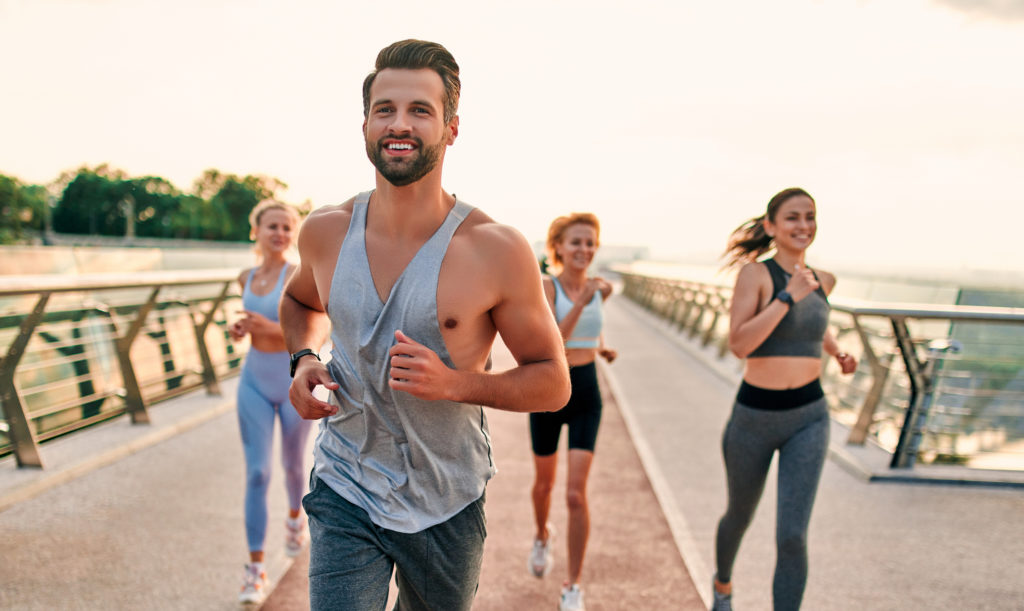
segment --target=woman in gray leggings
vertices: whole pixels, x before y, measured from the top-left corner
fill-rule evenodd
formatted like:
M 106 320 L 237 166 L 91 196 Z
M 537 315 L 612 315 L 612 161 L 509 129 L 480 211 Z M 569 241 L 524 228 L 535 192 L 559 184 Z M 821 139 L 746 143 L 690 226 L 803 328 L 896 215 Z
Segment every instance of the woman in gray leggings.
M 806 538 L 811 511 L 828 444 L 829 416 L 819 377 L 822 350 L 836 358 L 844 374 L 855 370 L 856 359 L 841 351 L 827 328 L 830 307 L 826 298 L 836 284 L 834 275 L 806 267 L 804 257 L 817 232 L 815 200 L 803 189 L 791 188 L 778 193 L 769 201 L 766 213 L 741 225 L 731 236 L 726 251 L 727 267 L 740 266 L 731 303 L 729 345 L 734 354 L 746 360 L 743 378 L 722 442 L 727 478 L 728 506 L 718 525 L 716 541 L 716 573 L 713 586 L 713 611 L 731 610 L 731 574 L 740 543 L 756 509 L 774 453 L 779 452 L 778 504 L 776 525 L 777 559 L 773 584 L 774 610 L 794 610 L 800 607 L 807 576 Z M 774 258 L 758 262 L 759 257 L 774 248 Z

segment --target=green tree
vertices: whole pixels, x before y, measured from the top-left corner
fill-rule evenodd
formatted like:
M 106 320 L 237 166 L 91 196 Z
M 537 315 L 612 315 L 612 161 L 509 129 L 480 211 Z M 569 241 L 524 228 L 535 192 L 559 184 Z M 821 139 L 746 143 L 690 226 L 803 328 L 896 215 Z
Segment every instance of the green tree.
M 285 183 L 276 178 L 259 175 L 247 175 L 242 177 L 232 174 L 226 174 L 214 169 L 209 169 L 193 184 L 193 191 L 195 195 L 209 202 L 209 208 L 204 219 L 204 228 L 215 229 L 221 240 L 246 241 L 249 235 L 248 216 L 257 203 L 267 198 L 274 197 L 278 191 L 288 188 Z
M 140 237 L 175 237 L 176 218 L 182 213 L 182 200 L 184 196 L 172 183 L 161 177 L 148 176 L 121 181 L 121 185 L 125 194 L 121 201 L 125 203 L 122 210 L 130 208 L 134 211 L 136 235 Z
M 46 209 L 47 198 L 45 188 L 38 185 L 25 185 L 19 179 L 0 174 L 0 244 L 17 242 L 25 237 L 25 230 L 41 230 Z
M 220 238 L 216 228 L 205 220 L 212 216 L 211 208 L 208 201 L 195 195 L 183 194 L 178 198 L 178 209 L 172 217 L 170 222 L 172 234 L 175 238 L 184 239 L 197 239 L 214 240 Z
M 82 166 L 69 181 L 67 173 L 58 180 L 67 182 L 53 215 L 53 226 L 55 231 L 66 233 L 101 235 L 124 235 L 126 223 L 122 203 L 130 192 L 130 185 L 124 184 L 125 173 L 103 164 L 94 169 Z
M 247 241 L 249 235 L 248 216 L 253 207 L 261 200 L 272 197 L 288 186 L 277 178 L 260 175 L 240 176 L 209 168 L 193 183 L 193 194 L 183 193 L 169 181 L 159 176 L 128 177 L 125 172 L 104 164 L 93 168 L 84 166 L 75 171 L 64 172 L 53 184 L 63 192 L 53 213 L 53 229 L 58 232 L 99 235 L 150 237 L 168 237 L 213 240 Z M 30 200 L 40 211 L 38 217 L 32 216 L 33 222 L 41 226 L 47 198 L 46 190 L 40 187 L 35 191 L 29 190 Z M 297 207 L 307 212 L 313 207 L 308 201 Z

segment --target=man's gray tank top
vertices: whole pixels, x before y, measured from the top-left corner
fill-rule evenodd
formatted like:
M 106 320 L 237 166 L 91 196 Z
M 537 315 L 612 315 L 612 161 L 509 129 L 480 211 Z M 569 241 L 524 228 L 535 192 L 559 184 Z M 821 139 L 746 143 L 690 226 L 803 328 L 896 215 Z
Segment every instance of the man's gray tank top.
M 387 301 L 382 304 L 374 285 L 365 248 L 365 227 L 370 192 L 364 192 L 355 199 L 350 225 L 339 254 L 331 284 L 327 312 L 332 323 L 330 373 L 339 386 L 330 400 L 340 408 L 337 414 L 321 421 L 314 452 L 314 474 L 346 500 L 364 509 L 377 526 L 404 533 L 418 532 L 447 520 L 483 495 L 486 483 L 495 473 L 486 418 L 482 406 L 447 401 L 427 401 L 389 387 L 389 350 L 395 343 L 394 334 L 397 329 L 436 352 L 445 365 L 454 368 L 438 324 L 436 298 L 440 268 L 452 236 L 473 207 L 458 200 L 443 223 L 414 256 L 393 287 Z

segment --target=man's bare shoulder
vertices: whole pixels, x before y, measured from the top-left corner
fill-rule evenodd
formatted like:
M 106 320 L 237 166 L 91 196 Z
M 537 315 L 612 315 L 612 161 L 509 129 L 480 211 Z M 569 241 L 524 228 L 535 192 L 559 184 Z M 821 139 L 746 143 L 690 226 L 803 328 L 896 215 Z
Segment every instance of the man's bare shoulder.
M 460 229 L 459 234 L 466 244 L 483 255 L 502 258 L 521 256 L 525 251 L 532 254 L 532 250 L 524 236 L 517 230 L 511 226 L 499 223 L 480 210 L 476 210 L 465 219 Z
M 310 213 L 303 222 L 301 228 L 301 235 L 313 235 L 319 238 L 326 234 L 336 234 L 338 228 L 342 225 L 346 228 L 351 220 L 354 198 L 341 204 L 324 206 Z
M 300 256 L 303 262 L 319 260 L 322 255 L 329 258 L 332 251 L 336 257 L 338 248 L 348 230 L 352 215 L 353 199 L 341 204 L 325 206 L 318 208 L 308 215 L 301 225 L 297 242 Z

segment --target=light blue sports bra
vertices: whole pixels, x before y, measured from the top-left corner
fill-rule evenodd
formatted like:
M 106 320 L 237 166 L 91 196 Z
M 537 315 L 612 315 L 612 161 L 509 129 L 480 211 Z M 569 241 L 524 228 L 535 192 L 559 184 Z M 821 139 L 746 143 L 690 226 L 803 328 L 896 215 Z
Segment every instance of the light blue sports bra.
M 252 292 L 253 278 L 256 267 L 251 269 L 243 290 L 242 303 L 245 310 L 259 313 L 274 322 L 279 322 L 278 306 L 283 292 L 285 275 L 290 264 L 286 263 L 282 268 L 274 288 L 268 293 L 264 295 L 258 295 Z
M 585 305 L 575 326 L 570 337 L 565 342 L 565 348 L 598 348 L 600 344 L 600 336 L 603 324 L 603 315 L 602 308 L 603 296 L 600 291 L 596 291 L 590 302 Z M 560 323 L 568 314 L 574 305 L 565 292 L 558 279 L 552 276 L 556 290 L 555 301 L 555 312 L 556 318 Z

